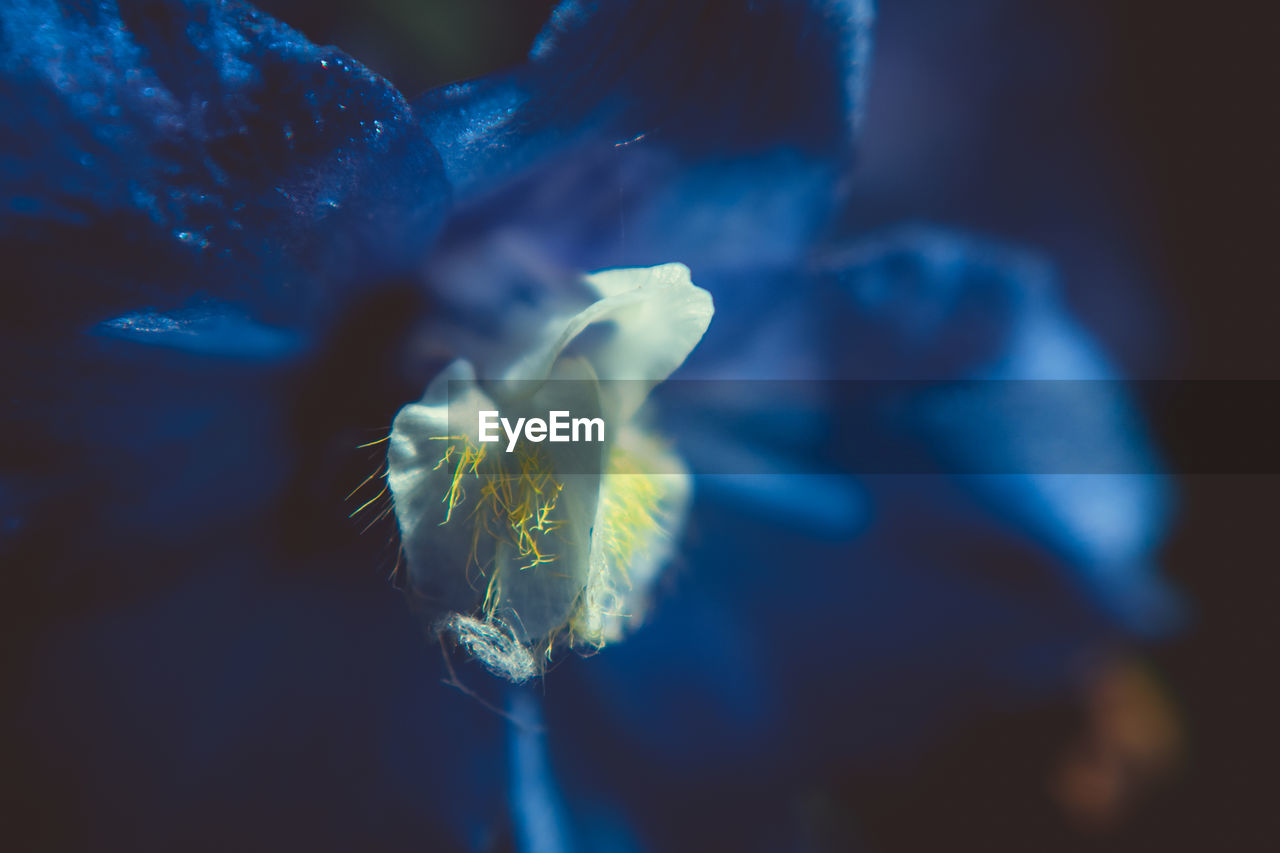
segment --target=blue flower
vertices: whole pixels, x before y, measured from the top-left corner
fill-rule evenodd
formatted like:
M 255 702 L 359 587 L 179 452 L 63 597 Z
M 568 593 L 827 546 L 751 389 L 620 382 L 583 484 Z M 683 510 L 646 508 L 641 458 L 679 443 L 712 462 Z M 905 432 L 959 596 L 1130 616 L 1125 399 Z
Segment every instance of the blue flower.
M 382 576 L 397 560 L 389 519 L 351 525 L 346 493 L 377 466 L 387 425 L 455 357 L 492 371 L 526 351 L 543 318 L 588 271 L 683 262 L 716 300 L 717 319 L 685 369 L 708 379 L 1111 379 L 1116 374 L 1059 302 L 1049 269 L 1031 255 L 921 227 L 846 241 L 829 227 L 841 201 L 865 90 L 872 11 L 868 1 L 561 3 L 519 67 L 408 99 L 338 49 L 320 47 L 242 2 L 6 0 L 0 7 L 3 208 L 0 231 L 9 270 L 2 343 L 5 442 L 0 453 L 0 555 L 13 574 L 10 624 L 23 630 L 22 700 L 14 712 L 31 736 L 25 797 L 36 816 L 69 799 L 81 820 L 56 826 L 50 844 L 127 846 L 496 847 L 508 836 L 526 850 L 711 840 L 744 849 L 785 846 L 787 822 L 746 820 L 849 761 L 873 766 L 909 753 L 956 721 L 1069 690 L 1078 659 L 1167 624 L 1170 603 L 1151 565 L 1167 513 L 1160 481 L 1139 475 L 1047 476 L 1034 471 L 1035 427 L 1008 410 L 975 411 L 943 399 L 909 412 L 902 434 L 968 472 L 949 478 L 873 477 L 816 441 L 795 460 L 777 454 L 777 430 L 840 431 L 845 413 L 819 399 L 806 411 L 675 411 L 672 431 L 697 474 L 717 471 L 709 446 L 744 453 L 759 475 L 701 478 L 683 546 L 646 629 L 602 654 L 551 673 L 542 702 L 511 693 L 513 725 L 436 682 L 446 671 Z M 1097 445 L 1150 471 L 1143 434 L 1122 401 L 1100 411 Z M 673 799 L 697 804 L 682 819 L 668 817 Z

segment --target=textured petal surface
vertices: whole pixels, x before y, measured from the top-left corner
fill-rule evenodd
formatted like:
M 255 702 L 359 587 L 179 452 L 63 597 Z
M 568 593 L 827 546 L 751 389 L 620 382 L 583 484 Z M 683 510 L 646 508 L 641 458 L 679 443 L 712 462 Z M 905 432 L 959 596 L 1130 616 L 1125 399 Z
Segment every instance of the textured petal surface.
M 440 219 L 446 194 L 438 157 L 414 125 L 411 109 L 392 87 L 337 50 L 313 46 L 295 32 L 241 3 L 132 1 L 84 3 L 16 0 L 0 9 L 0 151 L 0 182 L 6 202 L 0 212 L 0 240 L 11 265 L 10 301 L 1 323 L 24 329 L 102 321 L 130 311 L 176 309 L 197 298 L 230 301 L 268 324 L 294 324 L 334 310 L 339 288 L 401 269 L 425 247 Z
M 74 518 L 78 542 L 164 542 L 262 512 L 296 475 L 301 448 L 326 445 L 360 396 L 338 377 L 373 363 L 399 339 L 400 319 L 382 323 L 374 347 L 343 332 L 386 319 L 387 306 L 368 310 L 428 247 L 449 200 L 438 156 L 395 89 L 338 51 L 311 45 L 296 33 L 240 2 L 56 2 L 18 0 L 0 6 L 0 189 L 0 239 L 10 272 L 3 315 L 6 446 L 0 453 L 0 475 L 21 498 L 5 538 Z M 321 373 L 337 392 L 317 417 L 306 400 Z M 368 388 L 396 385 L 388 375 L 365 377 Z

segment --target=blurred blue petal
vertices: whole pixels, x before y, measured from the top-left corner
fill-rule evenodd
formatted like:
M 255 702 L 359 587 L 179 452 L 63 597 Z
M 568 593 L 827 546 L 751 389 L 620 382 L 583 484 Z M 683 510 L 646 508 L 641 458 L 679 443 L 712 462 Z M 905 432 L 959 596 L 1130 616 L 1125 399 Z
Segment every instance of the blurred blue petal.
M 157 551 L 186 547 L 195 538 L 253 523 L 272 510 L 296 460 L 286 406 L 296 372 L 280 367 L 265 369 L 252 360 L 229 360 L 217 354 L 172 350 L 158 358 L 154 349 L 112 336 L 86 335 L 60 350 L 53 348 L 41 356 L 38 371 L 29 369 L 30 349 L 0 345 L 0 374 L 6 394 L 5 445 L 0 451 L 0 481 L 12 482 L 21 496 L 23 527 L 10 532 L 14 539 L 38 541 L 52 528 L 67 532 L 44 545 L 44 559 L 80 567 L 76 573 L 122 561 L 141 569 Z
M 559 5 L 524 65 L 509 72 L 440 89 L 418 102 L 462 202 L 460 216 L 450 228 L 447 247 L 458 253 L 498 232 L 536 246 L 539 253 L 570 269 L 641 266 L 679 260 L 704 279 L 712 270 L 780 266 L 796 259 L 832 208 L 839 182 L 851 160 L 853 127 L 863 101 L 872 11 L 870 0 L 771 0 L 764 2 L 570 3 Z
M 922 749 L 981 714 L 1032 707 L 1074 689 L 1090 663 L 1140 632 L 1167 628 L 1176 612 L 1169 592 L 1152 569 L 1167 521 L 1167 483 L 1153 474 L 1045 474 L 1037 470 L 1040 421 L 1013 406 L 977 407 L 944 392 L 956 380 L 1114 380 L 1114 371 L 1062 304 L 1048 267 L 1033 255 L 938 229 L 908 228 L 880 235 L 823 259 L 807 281 L 812 317 L 796 322 L 787 350 L 816 345 L 826 353 L 825 380 L 935 379 L 944 393 L 913 396 L 915 406 L 883 422 L 893 438 L 940 457 L 953 475 L 866 475 L 858 466 L 840 407 L 827 410 L 835 445 L 810 444 L 832 487 L 855 484 L 859 501 L 842 513 L 829 488 L 804 489 L 805 476 L 761 499 L 758 475 L 699 478 L 698 504 L 685 537 L 685 561 L 646 626 L 625 644 L 550 675 L 547 714 L 554 728 L 599 731 L 561 756 L 567 779 L 610 791 L 657 850 L 698 831 L 738 849 L 770 849 L 746 828 L 737 836 L 733 814 L 704 813 L 675 822 L 665 816 L 669 801 L 695 801 L 700 790 L 716 790 L 715 807 L 780 801 L 815 778 L 904 766 Z M 1049 413 L 1091 431 L 1087 440 L 1121 470 L 1159 470 L 1124 394 L 1112 393 L 1076 410 Z M 726 441 L 773 411 L 765 400 L 755 419 L 725 411 Z M 645 786 L 652 779 L 668 780 L 659 791 Z M 739 778 L 746 766 L 753 781 L 746 788 Z
M 1070 317 L 1050 264 L 1031 253 L 937 229 L 913 226 L 875 235 L 848 250 L 826 256 L 830 332 L 837 375 L 856 378 L 960 380 L 934 394 L 923 394 L 911 412 L 893 421 L 892 428 L 962 475 L 957 478 L 976 501 L 1061 556 L 1066 579 L 1088 591 L 1103 609 L 1131 630 L 1159 632 L 1173 626 L 1178 605 L 1154 572 L 1153 554 L 1167 532 L 1170 510 L 1168 488 L 1140 417 L 1113 366 L 1085 330 Z M 1072 431 L 1070 455 L 1054 439 L 1064 428 Z
M 306 580 L 280 573 L 268 533 L 242 530 L 233 545 L 212 542 L 164 561 L 178 581 L 170 590 L 95 613 L 65 617 L 60 632 L 36 639 L 25 653 L 42 664 L 13 711 L 42 758 L 20 795 L 40 807 L 71 798 L 76 816 L 46 825 L 41 844 L 49 849 L 286 849 L 487 850 L 503 826 L 503 720 L 437 680 L 439 657 L 404 613 L 403 601 L 373 575 L 364 582 Z
M 574 848 L 569 839 L 565 810 L 549 759 L 539 700 L 525 688 L 515 688 L 510 692 L 508 736 L 509 789 L 518 849 L 527 853 L 568 853 Z

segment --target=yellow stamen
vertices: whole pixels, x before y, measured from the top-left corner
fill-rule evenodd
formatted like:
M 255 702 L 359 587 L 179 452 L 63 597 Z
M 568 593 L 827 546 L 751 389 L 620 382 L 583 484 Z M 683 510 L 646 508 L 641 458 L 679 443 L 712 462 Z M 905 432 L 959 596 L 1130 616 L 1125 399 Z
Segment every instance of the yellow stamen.
M 471 562 L 479 566 L 478 552 L 482 533 L 513 548 L 521 571 L 554 561 L 558 556 L 547 549 L 547 538 L 564 524 L 554 516 L 563 485 L 553 477 L 546 454 L 539 449 L 518 448 L 512 455 L 487 454 L 485 446 L 477 446 L 467 435 L 432 437 L 436 440 L 451 442 L 433 470 L 452 464 L 451 478 L 442 500 L 447 507 L 442 525 L 452 522 L 454 511 L 468 500 L 464 482 L 469 477 L 482 481 L 469 516 L 472 526 Z M 490 615 L 497 606 L 500 591 L 498 575 L 494 574 L 488 581 L 483 609 Z

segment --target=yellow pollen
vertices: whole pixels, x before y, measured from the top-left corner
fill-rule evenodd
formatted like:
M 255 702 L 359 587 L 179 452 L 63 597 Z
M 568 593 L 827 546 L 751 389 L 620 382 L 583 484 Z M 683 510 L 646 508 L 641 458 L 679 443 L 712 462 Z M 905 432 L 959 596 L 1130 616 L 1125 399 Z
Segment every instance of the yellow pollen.
M 639 550 L 645 548 L 655 535 L 661 533 L 663 517 L 660 507 L 663 492 L 655 476 L 644 473 L 636 454 L 615 446 L 609 456 L 607 467 L 609 486 L 602 494 L 602 530 L 597 534 L 605 536 L 605 547 L 614 559 L 617 568 L 628 583 L 627 568 Z
M 433 470 L 452 464 L 450 483 L 442 499 L 448 509 L 441 525 L 451 523 L 455 509 L 467 502 L 466 480 L 471 477 L 480 483 L 469 518 L 472 525 L 471 561 L 478 565 L 479 538 L 484 534 L 514 548 L 520 572 L 555 560 L 557 555 L 549 551 L 547 537 L 562 526 L 563 522 L 553 517 L 563 485 L 553 477 L 545 451 L 520 446 L 511 455 L 487 454 L 485 446 L 478 446 L 466 435 L 432 437 L 436 440 L 451 442 Z M 489 613 L 496 604 L 496 574 L 489 580 L 484 608 Z

